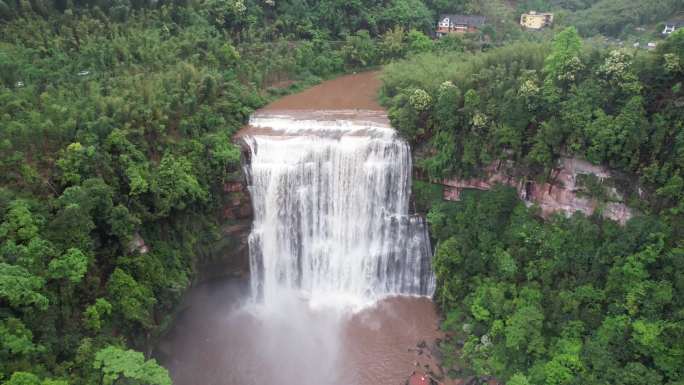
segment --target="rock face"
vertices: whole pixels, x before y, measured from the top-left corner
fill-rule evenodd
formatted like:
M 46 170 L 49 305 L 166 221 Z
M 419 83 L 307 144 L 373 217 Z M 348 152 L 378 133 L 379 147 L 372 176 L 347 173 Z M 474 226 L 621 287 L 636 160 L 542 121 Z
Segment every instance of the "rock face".
M 197 278 L 199 282 L 227 276 L 238 276 L 245 277 L 249 275 L 249 260 L 248 241 L 252 220 L 252 207 L 244 176 L 240 175 L 240 180 L 226 181 L 223 186 L 223 203 L 220 214 L 220 237 L 208 253 L 198 260 L 196 267 L 198 274 Z
M 222 216 L 224 220 L 242 220 L 246 219 L 251 220 L 252 216 L 252 208 L 249 193 L 244 181 L 230 181 L 224 183 L 223 191 L 227 199 L 223 207 Z
M 139 233 L 135 233 L 132 239 L 128 245 L 128 253 L 134 253 L 136 252 L 143 255 L 149 252 L 149 248 L 142 237 Z
M 579 180 L 584 176 L 595 176 L 598 181 L 603 181 L 611 177 L 610 172 L 604 168 L 576 158 L 562 158 L 557 168 L 553 170 L 550 182 L 542 183 L 526 180 L 515 175 L 513 162 L 496 161 L 485 168 L 483 177 L 468 179 L 448 179 L 437 182 L 444 186 L 443 195 L 444 200 L 459 201 L 461 190 L 468 189 L 489 190 L 496 184 L 504 184 L 516 188 L 521 199 L 529 205 L 536 204 L 540 207 L 542 216 L 547 217 L 553 213 L 560 212 L 570 215 L 577 211 L 590 215 L 599 210 L 602 216 L 616 221 L 623 224 L 634 215 L 633 210 L 626 206 L 621 195 L 613 188 L 607 189 L 607 200 L 601 200 L 588 196 L 586 188 Z

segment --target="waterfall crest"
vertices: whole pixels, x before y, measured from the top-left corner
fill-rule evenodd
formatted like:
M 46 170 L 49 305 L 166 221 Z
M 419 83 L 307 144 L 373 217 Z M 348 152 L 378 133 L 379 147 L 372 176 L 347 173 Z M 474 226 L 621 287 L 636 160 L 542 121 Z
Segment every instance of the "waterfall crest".
M 386 295 L 431 295 L 434 290 L 434 277 L 430 266 L 431 254 L 426 225 L 422 217 L 409 215 L 411 160 L 410 148 L 391 128 L 383 112 L 342 111 L 297 113 L 288 111 L 281 113 L 262 113 L 254 115 L 250 121 L 251 132 L 247 132 L 242 138 L 248 149 L 248 160 L 245 166 L 254 209 L 254 224 L 249 240 L 251 280 L 253 294 L 267 303 L 285 290 L 295 291 L 315 302 L 327 305 L 339 303 L 355 306 L 364 306 Z

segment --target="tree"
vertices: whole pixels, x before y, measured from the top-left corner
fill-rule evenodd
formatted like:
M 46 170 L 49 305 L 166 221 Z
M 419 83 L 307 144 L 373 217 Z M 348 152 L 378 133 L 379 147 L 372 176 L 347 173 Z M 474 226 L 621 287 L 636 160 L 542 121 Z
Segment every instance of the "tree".
M 463 100 L 463 96 L 460 89 L 450 81 L 446 81 L 440 84 L 434 111 L 435 118 L 439 128 L 446 131 L 456 131 L 460 129 L 458 126 L 460 122 L 457 112 Z
M 28 202 L 24 200 L 15 200 L 10 203 L 8 212 L 4 220 L 0 226 L 0 239 L 9 239 L 25 242 L 37 237 L 40 224 L 44 221 L 40 216 L 36 216 L 31 213 Z
M 12 59 L 9 53 L 3 50 L 0 54 L 0 81 L 5 87 L 12 88 L 16 87 L 16 83 L 19 79 L 19 65 L 16 61 Z M 4 19 L 8 19 L 10 15 L 10 10 L 6 3 L 2 2 L 0 5 L 0 18 Z
M 78 283 L 82 280 L 87 270 L 88 264 L 88 257 L 80 250 L 76 248 L 70 248 L 60 257 L 49 262 L 48 271 L 49 276 L 54 279 L 65 279 L 73 284 Z
M 0 375 L 11 371 L 17 367 L 26 367 L 30 366 L 31 360 L 37 354 L 45 351 L 44 347 L 33 342 L 33 334 L 20 319 L 12 317 L 6 319 L 0 320 Z
M 427 111 L 431 106 L 432 102 L 432 98 L 429 93 L 422 89 L 414 89 L 409 98 L 409 102 L 415 111 L 419 113 Z
M 167 153 L 162 159 L 156 174 L 153 190 L 156 196 L 155 200 L 159 215 L 167 215 L 171 209 L 184 209 L 188 203 L 202 201 L 207 198 L 207 192 L 200 184 L 196 176 L 193 172 L 192 164 L 184 157 L 177 157 Z
M 146 360 L 142 353 L 131 350 L 125 350 L 115 346 L 110 345 L 96 353 L 93 367 L 101 371 L 104 385 L 113 385 L 118 380 L 123 378 L 129 381 L 133 385 L 171 385 L 171 380 L 167 371 L 162 367 L 158 365 L 154 359 Z
M 14 372 L 8 382 L 3 383 L 6 385 L 70 385 L 66 380 L 61 380 L 45 379 L 41 381 L 38 376 L 32 373 L 26 372 Z
M 104 318 L 110 316 L 112 311 L 112 306 L 110 302 L 103 298 L 98 298 L 94 304 L 87 307 L 83 314 L 85 319 L 86 326 L 97 333 L 102 327 L 104 322 Z
M 409 31 L 407 38 L 408 48 L 409 52 L 416 54 L 431 51 L 434 45 L 433 41 L 427 36 L 423 33 L 414 29 Z
M 379 49 L 381 50 L 383 58 L 386 60 L 399 58 L 404 56 L 406 48 L 405 43 L 406 33 L 403 27 L 399 26 L 396 26 L 392 29 L 387 31 L 382 35 L 382 39 L 379 44 Z
M 89 211 L 86 202 L 69 203 L 58 212 L 49 224 L 51 240 L 64 246 L 81 250 L 90 250 L 93 246 L 93 241 L 91 237 L 91 231 L 96 228 Z
M 439 243 L 433 261 L 433 267 L 438 283 L 438 288 L 435 294 L 437 302 L 444 308 L 449 308 L 455 305 L 464 291 L 464 280 L 458 276 L 450 273 L 456 271 L 462 267 L 464 260 L 459 249 L 458 241 L 453 237 Z M 432 214 L 430 224 L 434 223 L 438 220 Z
M 544 353 L 546 349 L 544 339 L 542 333 L 542 327 L 545 317 L 535 300 L 531 300 L 531 298 L 519 298 L 517 308 L 509 318 L 505 321 L 505 341 L 506 347 L 525 354 L 529 354 L 533 356 L 538 356 Z M 540 293 L 534 289 L 523 289 L 522 292 L 533 298 L 540 296 Z
M 5 263 L 0 263 L 0 298 L 5 300 L 11 306 L 17 308 L 29 307 L 34 306 L 39 309 L 44 310 L 48 307 L 48 300 L 40 291 L 44 285 L 43 279 L 30 273 L 22 267 Z
M 117 267 L 110 277 L 107 285 L 107 289 L 109 296 L 109 300 L 119 316 L 125 320 L 131 322 L 141 325 L 146 328 L 151 328 L 153 323 L 152 316 L 152 307 L 156 301 L 155 297 L 150 289 L 144 285 L 138 282 L 130 275 L 121 269 Z
M 93 167 L 93 163 L 95 154 L 95 148 L 91 146 L 84 146 L 78 142 L 68 145 L 62 156 L 57 161 L 57 165 L 62 173 L 61 178 L 63 185 L 76 185 L 90 173 Z
M 547 94 L 553 90 L 547 88 L 557 85 L 564 86 L 575 81 L 577 72 L 583 67 L 580 57 L 580 53 L 582 46 L 582 41 L 577 31 L 574 27 L 568 27 L 555 36 L 553 42 L 552 53 L 545 59 L 544 71 L 546 75 L 545 82 Z
M 353 35 L 348 35 L 342 48 L 342 54 L 346 64 L 352 68 L 363 67 L 376 63 L 377 49 L 367 30 L 359 30 Z
M 391 0 L 389 6 L 382 7 L 382 11 L 378 17 L 382 29 L 388 30 L 395 26 L 400 26 L 409 29 L 414 29 L 422 31 L 427 31 L 432 28 L 433 20 L 430 10 L 428 10 L 423 1 L 415 0 Z
M 531 384 L 526 376 L 520 373 L 516 373 L 505 383 L 508 385 L 531 385 Z
M 119 238 L 126 247 L 133 237 L 136 230 L 141 223 L 141 221 L 135 216 L 123 205 L 119 204 L 111 210 L 110 216 L 106 219 L 111 229 L 111 233 Z
M 510 278 L 514 276 L 518 268 L 515 260 L 509 252 L 498 247 L 495 252 L 494 257 L 498 270 L 502 277 L 506 278 Z
M 642 89 L 642 87 L 637 76 L 632 67 L 632 60 L 624 51 L 618 50 L 614 50 L 609 53 L 602 65 L 598 67 L 596 72 L 599 79 L 606 83 L 606 86 L 610 89 L 618 90 L 627 96 L 638 95 Z

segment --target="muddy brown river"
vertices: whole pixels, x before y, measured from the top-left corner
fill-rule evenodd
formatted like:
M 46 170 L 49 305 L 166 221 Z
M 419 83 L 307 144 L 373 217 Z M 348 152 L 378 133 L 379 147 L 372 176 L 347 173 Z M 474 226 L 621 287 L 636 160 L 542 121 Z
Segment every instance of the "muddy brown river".
M 275 201 L 260 219 L 257 207 L 253 235 L 260 252 L 252 261 L 252 282 L 242 279 L 224 279 L 203 284 L 190 291 L 172 328 L 159 344 L 154 355 L 170 370 L 174 385 L 403 385 L 419 365 L 434 364 L 433 351 L 429 348 L 440 335 L 434 303 L 426 296 L 396 295 L 391 293 L 428 293 L 432 290 L 419 256 L 408 250 L 409 244 L 396 251 L 396 239 L 385 245 L 393 227 L 385 228 L 386 236 L 378 240 L 354 229 L 355 218 L 348 219 L 349 212 L 318 201 L 313 207 L 325 206 L 329 213 L 319 217 L 309 213 L 317 224 L 332 217 L 336 220 L 332 233 L 343 234 L 330 241 L 331 231 L 324 229 L 309 241 L 287 242 L 289 222 L 281 223 L 272 215 L 281 216 L 287 208 L 280 205 L 293 199 L 315 199 L 303 189 L 298 196 L 281 196 L 294 188 L 286 188 L 271 198 Z M 389 128 L 387 118 L 375 99 L 380 84 L 376 73 L 364 73 L 331 80 L 298 94 L 280 99 L 255 114 L 262 117 L 260 127 L 246 127 L 238 136 L 265 138 L 261 142 L 253 141 L 251 150 L 288 151 L 285 146 L 313 152 L 304 161 L 308 165 L 316 164 L 318 157 L 339 151 L 344 155 L 356 148 L 362 137 L 382 137 Z M 261 171 L 266 177 L 277 171 L 291 179 L 300 163 L 287 164 L 296 153 L 279 160 L 274 155 L 262 166 L 276 171 Z M 320 152 L 291 144 L 304 137 L 320 137 L 326 135 L 320 145 L 331 148 Z M 293 258 L 285 249 L 298 248 L 296 259 L 311 253 L 311 263 L 298 261 L 294 268 L 280 266 L 284 259 Z M 339 304 L 339 293 L 364 300 L 367 292 L 373 293 L 363 305 L 347 306 Z M 278 124 L 298 125 L 302 122 L 323 120 L 328 123 L 302 128 L 283 130 Z M 373 220 L 384 215 L 381 207 L 380 214 L 366 215 L 369 228 L 384 228 L 382 221 Z M 364 123 L 351 134 L 337 124 L 340 120 Z M 421 234 L 419 230 L 401 230 L 415 239 L 411 246 L 419 250 Z M 329 188 L 335 193 L 335 177 L 318 184 L 319 189 Z M 379 161 L 374 163 L 355 165 L 348 172 L 361 168 L 386 167 Z M 380 266 L 386 257 L 402 269 L 389 272 L 391 267 Z M 267 301 L 254 300 L 254 289 L 263 290 Z M 346 262 L 360 261 L 358 270 L 347 269 Z M 339 150 L 330 141 L 345 141 L 348 145 Z M 326 279 L 309 280 L 299 274 L 315 275 Z M 299 244 L 307 242 L 319 248 L 313 251 Z M 281 180 L 262 182 L 262 190 Z M 280 269 L 268 282 L 269 269 Z M 350 248 L 350 255 L 341 252 L 337 246 Z M 383 201 L 366 208 L 372 213 Z M 376 248 L 356 247 L 357 240 L 362 247 L 367 242 Z M 364 217 L 359 212 L 358 225 L 364 225 Z M 311 272 L 301 273 L 303 266 L 311 266 Z M 415 219 L 402 219 L 408 227 Z M 337 264 L 321 265 L 334 258 Z M 312 300 L 319 291 L 323 300 Z M 268 235 L 277 227 L 282 233 Z M 254 285 L 254 281 L 264 279 L 263 285 Z M 305 219 L 293 216 L 298 224 Z M 323 160 L 324 171 L 330 162 Z M 382 186 L 375 195 L 386 191 Z M 264 270 L 254 275 L 254 268 Z M 355 208 L 353 201 L 344 204 Z
M 433 304 L 429 299 L 414 297 L 396 297 L 382 300 L 374 306 L 353 314 L 337 312 L 329 308 L 311 309 L 306 302 L 295 297 L 284 301 L 281 308 L 267 310 L 245 303 L 249 291 L 245 281 L 227 279 L 204 284 L 191 290 L 185 302 L 185 307 L 170 332 L 158 346 L 157 355 L 163 365 L 169 369 L 175 385 L 255 385 L 270 384 L 293 385 L 402 385 L 415 369 L 415 362 L 425 358 L 418 355 L 416 347 L 423 339 L 429 342 L 438 337 L 438 321 Z

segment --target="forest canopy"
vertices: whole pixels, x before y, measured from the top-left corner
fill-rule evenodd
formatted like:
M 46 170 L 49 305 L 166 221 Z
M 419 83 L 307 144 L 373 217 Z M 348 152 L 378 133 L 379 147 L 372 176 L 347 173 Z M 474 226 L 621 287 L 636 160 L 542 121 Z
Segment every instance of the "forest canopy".
M 467 196 L 460 203 L 444 203 L 428 182 L 416 183 L 416 198 L 426 209 L 436 247 L 437 302 L 446 316 L 443 327 L 453 336 L 443 346 L 446 362 L 459 362 L 463 374 L 491 375 L 514 384 L 675 384 L 682 381 L 684 271 L 682 245 L 684 203 L 684 136 L 683 121 L 684 35 L 680 31 L 663 41 L 653 53 L 585 39 L 599 34 L 628 39 L 643 24 L 647 39 L 660 33 L 658 23 L 682 10 L 680 1 L 647 2 L 632 0 L 529 0 L 512 3 L 501 0 L 321 0 L 208 0 L 200 1 L 0 0 L 0 383 L 11 385 L 171 384 L 168 373 L 150 355 L 152 347 L 171 322 L 182 296 L 197 277 L 197 266 L 218 240 L 225 183 L 240 180 L 240 151 L 230 139 L 255 109 L 276 97 L 339 74 L 384 65 L 383 99 L 394 125 L 416 150 L 418 170 L 430 178 L 477 175 L 494 159 L 511 159 L 525 177 L 544 180 L 560 156 L 577 156 L 629 175 L 646 193 L 625 192 L 642 214 L 623 227 L 599 217 L 559 216 L 544 221 L 508 188 Z M 444 12 L 485 15 L 491 22 L 477 33 L 433 39 L 436 17 Z M 544 31 L 529 33 L 518 26 L 519 14 L 532 9 L 557 12 L 557 24 Z
M 435 299 L 447 318 L 441 327 L 451 335 L 442 345 L 446 366 L 454 377 L 491 376 L 510 384 L 679 384 L 684 377 L 684 314 L 683 213 L 684 125 L 681 62 L 684 58 L 684 29 L 673 33 L 653 51 L 596 46 L 583 41 L 574 26 L 558 32 L 550 42 L 518 42 L 483 53 L 424 54 L 388 65 L 384 73 L 383 98 L 394 126 L 417 148 L 417 173 L 426 179 L 415 183 L 416 201 L 425 211 L 437 244 L 433 264 L 438 283 Z M 639 214 L 622 226 L 597 214 L 588 217 L 580 213 L 568 216 L 559 213 L 543 220 L 535 204 L 525 204 L 512 187 L 497 186 L 490 192 L 463 192 L 459 202 L 443 202 L 441 186 L 429 182 L 451 178 L 479 178 L 493 162 L 510 162 L 521 180 L 551 181 L 562 157 L 582 158 L 622 176 L 624 183 L 617 187 Z M 596 179 L 594 187 L 600 199 L 608 187 Z

